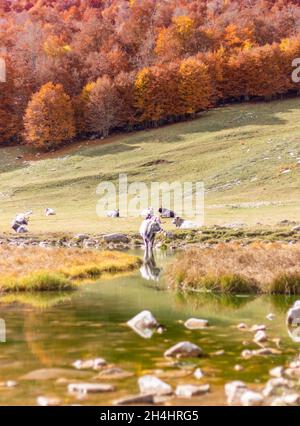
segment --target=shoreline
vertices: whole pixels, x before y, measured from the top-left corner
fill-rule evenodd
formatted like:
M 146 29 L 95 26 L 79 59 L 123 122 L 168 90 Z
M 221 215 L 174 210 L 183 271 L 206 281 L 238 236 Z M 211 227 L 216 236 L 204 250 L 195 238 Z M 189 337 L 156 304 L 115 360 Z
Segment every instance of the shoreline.
M 198 230 L 180 230 L 168 231 L 162 234 L 158 234 L 155 243 L 155 247 L 164 250 L 171 249 L 169 250 L 183 249 L 193 246 L 208 248 L 221 243 L 230 243 L 234 242 L 246 245 L 257 241 L 262 242 L 277 242 L 290 244 L 294 244 L 300 241 L 300 225 L 294 222 L 284 221 L 275 227 L 273 226 L 261 226 L 255 227 L 237 226 L 233 225 L 229 227 L 223 226 L 204 227 Z M 29 247 L 38 246 L 43 248 L 52 247 L 81 248 L 123 250 L 143 248 L 143 242 L 141 236 L 137 233 L 122 233 L 122 232 L 107 234 L 102 233 L 96 234 L 67 232 L 67 233 L 16 234 L 10 233 L 0 234 L 0 245 L 19 246 Z

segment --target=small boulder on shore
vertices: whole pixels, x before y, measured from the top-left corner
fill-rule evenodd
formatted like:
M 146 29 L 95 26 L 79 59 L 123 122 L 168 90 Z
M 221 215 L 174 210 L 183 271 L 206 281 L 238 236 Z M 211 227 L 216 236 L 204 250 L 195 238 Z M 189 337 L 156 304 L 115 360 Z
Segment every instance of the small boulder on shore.
M 112 234 L 104 235 L 104 241 L 107 243 L 122 243 L 127 244 L 129 243 L 129 239 L 127 235 L 118 233 L 116 234 Z

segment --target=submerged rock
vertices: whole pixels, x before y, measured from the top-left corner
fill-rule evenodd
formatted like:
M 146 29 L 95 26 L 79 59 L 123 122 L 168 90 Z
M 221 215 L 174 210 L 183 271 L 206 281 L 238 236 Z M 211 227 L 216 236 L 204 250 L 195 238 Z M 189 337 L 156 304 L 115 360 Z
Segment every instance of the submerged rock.
M 270 379 L 266 384 L 262 392 L 265 397 L 270 397 L 268 396 L 276 395 L 280 389 L 284 389 L 288 388 L 289 384 L 288 380 L 283 378 L 273 378 L 275 379 Z
M 259 344 L 262 343 L 266 342 L 268 339 L 265 331 L 261 330 L 259 331 L 257 331 L 254 337 L 254 342 Z
M 263 404 L 264 400 L 263 396 L 259 393 L 248 390 L 241 395 L 241 404 L 244 406 L 259 406 Z
M 139 394 L 137 395 L 133 395 L 125 396 L 125 397 L 118 400 L 114 401 L 114 405 L 122 405 L 141 404 L 150 404 L 154 403 L 154 395 L 152 394 Z
M 68 384 L 68 391 L 74 393 L 81 393 L 85 394 L 92 393 L 96 393 L 111 392 L 115 390 L 115 388 L 113 385 L 107 384 L 84 383 L 83 383 Z
M 140 377 L 138 381 L 139 387 L 142 394 L 164 395 L 168 395 L 173 393 L 172 387 L 171 386 L 160 379 L 154 376 L 150 375 L 146 375 L 141 377 Z
M 267 315 L 266 318 L 271 321 L 275 318 L 275 314 L 271 313 Z
M 189 397 L 197 396 L 205 394 L 210 391 L 210 387 L 208 384 L 199 386 L 197 385 L 185 384 L 187 385 L 178 385 L 175 392 L 178 397 L 191 398 Z
M 51 397 L 39 396 L 37 399 L 37 405 L 40 406 L 57 406 L 61 405 L 61 400 L 57 398 L 53 397 Z
M 247 387 L 245 383 L 241 381 L 232 381 L 234 382 L 230 382 L 225 385 L 225 393 L 227 397 L 227 403 L 230 405 L 234 405 L 239 404 L 242 396 L 246 391 L 248 391 Z
M 175 357 L 179 358 L 188 357 L 199 357 L 203 355 L 202 349 L 198 346 L 197 345 L 187 341 L 185 342 L 180 342 L 173 346 L 164 353 L 165 358 L 166 357 Z
M 266 330 L 266 326 L 262 324 L 263 325 L 253 325 L 250 330 L 251 332 L 255 332 L 255 333 L 259 331 L 263 331 Z
M 203 371 L 199 368 L 197 368 L 194 373 L 194 377 L 199 380 L 204 377 L 204 375 Z
M 270 370 L 269 373 L 272 377 L 279 378 L 281 378 L 283 376 L 284 372 L 284 368 L 283 366 L 279 366 L 277 367 L 276 367 Z
M 73 367 L 79 370 L 83 370 L 94 369 L 94 370 L 103 368 L 104 367 L 108 364 L 107 363 L 103 358 L 97 358 L 95 359 L 83 360 L 79 360 L 75 361 L 72 365 Z
M 131 372 L 126 371 L 121 368 L 117 367 L 109 367 L 111 368 L 106 368 L 99 373 L 97 377 L 97 378 L 104 379 L 113 379 L 117 380 L 118 379 L 124 379 L 132 376 L 135 375 Z
M 53 369 L 43 369 L 35 370 L 25 375 L 20 378 L 22 380 L 30 380 L 34 381 L 51 380 L 62 378 L 70 378 L 74 380 L 80 378 L 85 377 L 87 373 L 83 372 L 77 372 L 71 369 L 51 368 Z
M 205 328 L 209 326 L 209 321 L 204 319 L 190 318 L 184 323 L 185 327 L 191 330 L 193 330 Z
M 273 400 L 271 404 L 273 406 L 300 406 L 300 395 L 295 393 L 294 394 L 290 394 L 283 396 L 278 397 Z

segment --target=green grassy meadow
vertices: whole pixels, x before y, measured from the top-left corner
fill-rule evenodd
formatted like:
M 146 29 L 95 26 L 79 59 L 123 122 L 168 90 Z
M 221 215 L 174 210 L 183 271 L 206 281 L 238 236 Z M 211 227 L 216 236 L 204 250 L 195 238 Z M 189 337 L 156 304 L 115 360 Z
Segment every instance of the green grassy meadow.
M 11 220 L 19 211 L 34 210 L 29 229 L 34 233 L 69 232 L 104 233 L 109 232 L 136 232 L 140 222 L 140 218 L 99 218 L 96 213 L 97 194 L 96 186 L 103 181 L 118 182 L 119 173 L 127 173 L 129 182 L 141 181 L 148 184 L 153 181 L 203 181 L 206 189 L 205 204 L 205 225 L 242 222 L 252 227 L 258 223 L 273 225 L 282 220 L 300 220 L 300 98 L 296 99 L 266 103 L 234 105 L 205 112 L 193 121 L 176 124 L 153 130 L 124 134 L 97 141 L 83 141 L 54 153 L 42 154 L 26 147 L 0 148 L 0 233 L 9 232 Z M 56 216 L 45 218 L 44 210 L 48 206 L 58 211 Z

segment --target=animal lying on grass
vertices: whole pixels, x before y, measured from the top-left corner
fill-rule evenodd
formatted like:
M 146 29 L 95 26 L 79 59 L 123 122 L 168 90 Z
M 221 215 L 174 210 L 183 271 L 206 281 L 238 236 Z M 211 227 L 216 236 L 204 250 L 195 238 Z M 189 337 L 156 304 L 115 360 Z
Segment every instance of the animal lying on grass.
M 177 228 L 185 230 L 189 230 L 196 229 L 201 227 L 201 225 L 197 223 L 191 221 L 185 220 L 177 216 L 173 221 L 172 223 L 176 225 L 176 229 Z
M 140 258 L 122 253 L 110 251 L 101 251 L 82 249 L 52 248 L 28 247 L 24 248 L 20 247 L 0 246 L 0 293 L 5 292 L 34 291 L 60 291 L 71 290 L 75 288 L 74 280 L 83 280 L 96 278 L 106 273 L 111 273 L 126 272 L 138 268 L 141 263 Z
M 185 290 L 193 290 L 235 294 L 248 293 L 291 294 L 300 294 L 300 244 L 291 245 L 278 243 L 255 243 L 245 246 L 235 243 L 223 243 L 209 248 L 190 248 L 183 252 L 169 265 L 167 273 L 169 283 L 173 286 Z

